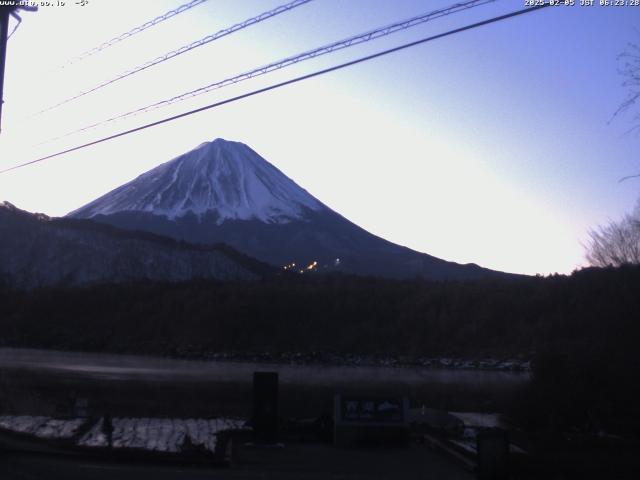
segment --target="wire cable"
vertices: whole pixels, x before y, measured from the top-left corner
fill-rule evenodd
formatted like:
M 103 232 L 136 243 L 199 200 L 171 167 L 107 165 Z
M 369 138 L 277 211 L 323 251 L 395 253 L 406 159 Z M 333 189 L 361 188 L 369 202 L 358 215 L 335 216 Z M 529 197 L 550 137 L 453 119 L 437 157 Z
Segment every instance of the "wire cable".
M 40 142 L 43 144 L 89 130 L 107 123 L 144 113 L 213 91 L 225 87 L 269 73 L 304 61 L 370 41 L 422 24 L 435 19 L 494 2 L 497 0 L 470 0 L 400 21 L 353 36 L 304 52 L 277 61 L 243 73 L 155 103 L 116 115 L 56 137 Z
M 8 168 L 0 171 L 0 175 L 26 166 L 34 164 L 69 153 L 137 132 L 208 110 L 286 86 L 336 71 L 413 47 L 435 40 L 518 16 L 537 11 L 550 6 L 549 2 L 544 4 L 515 11 L 479 22 L 461 27 L 439 34 L 424 38 L 340 64 L 255 90 L 201 107 L 111 135 L 48 155 Z
M 221 30 L 184 46 L 166 53 L 131 69 L 121 73 L 90 88 L 82 91 L 68 98 L 35 113 L 34 116 L 50 111 L 114 83 L 185 53 L 255 24 L 289 11 L 312 1 L 313 0 L 293 0 L 292 2 L 282 5 L 227 28 Z
M 113 38 L 68 60 L 65 64 L 59 67 L 64 68 L 81 61 L 110 47 L 131 37 L 145 30 L 161 23 L 173 17 L 189 10 L 207 1 L 208 0 L 193 0 L 191 1 L 154 18 L 154 19 L 136 27 Z

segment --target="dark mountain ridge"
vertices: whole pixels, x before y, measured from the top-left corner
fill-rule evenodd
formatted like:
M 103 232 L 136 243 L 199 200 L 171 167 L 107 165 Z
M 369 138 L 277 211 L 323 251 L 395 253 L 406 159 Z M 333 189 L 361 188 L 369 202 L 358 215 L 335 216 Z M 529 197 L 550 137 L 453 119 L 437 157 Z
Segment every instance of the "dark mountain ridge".
M 197 278 L 219 280 L 247 280 L 259 278 L 274 271 L 271 267 L 246 256 L 225 245 L 194 245 L 146 232 L 129 231 L 87 220 L 51 218 L 42 214 L 33 214 L 19 209 L 8 202 L 0 203 L 0 278 L 7 284 L 23 288 L 33 288 L 47 286 L 70 286 L 143 280 L 174 281 L 183 281 Z

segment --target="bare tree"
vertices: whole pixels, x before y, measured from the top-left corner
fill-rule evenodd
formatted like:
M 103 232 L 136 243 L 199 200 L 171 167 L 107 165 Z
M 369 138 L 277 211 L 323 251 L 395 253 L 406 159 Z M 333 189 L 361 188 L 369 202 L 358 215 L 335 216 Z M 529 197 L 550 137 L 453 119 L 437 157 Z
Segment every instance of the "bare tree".
M 622 85 L 627 91 L 627 96 L 615 112 L 612 119 L 621 114 L 626 112 L 636 105 L 640 100 L 640 45 L 635 43 L 629 43 L 625 51 L 619 55 L 618 59 L 621 63 L 618 70 L 619 74 L 624 78 Z M 640 111 L 634 114 L 632 131 L 640 129 Z
M 619 266 L 627 264 L 640 264 L 640 202 L 632 213 L 625 215 L 619 222 L 612 221 L 607 225 L 599 227 L 589 232 L 590 241 L 587 247 L 586 259 L 593 266 L 603 267 L 608 266 Z
M 610 266 L 619 266 L 627 264 L 640 264 L 640 201 L 631 214 L 626 214 L 620 221 L 612 221 L 605 225 L 589 231 L 589 241 L 586 247 L 586 259 L 593 266 L 605 267 Z M 627 95 L 614 114 L 612 119 L 619 115 L 635 108 L 640 102 L 640 44 L 634 43 L 629 43 L 626 49 L 618 58 L 621 63 L 618 72 L 624 79 L 622 86 L 627 90 Z M 635 110 L 630 131 L 640 132 L 640 112 Z M 620 181 L 640 177 L 640 173 L 623 177 Z
M 617 57 L 620 64 L 618 68 L 618 72 L 624 79 L 622 85 L 627 93 L 626 97 L 612 116 L 609 123 L 616 117 L 631 110 L 635 110 L 633 114 L 632 125 L 628 132 L 640 133 L 640 111 L 634 108 L 640 103 L 640 44 L 636 43 L 628 43 L 626 50 Z M 632 178 L 639 178 L 640 174 L 631 174 L 620 179 L 621 182 Z

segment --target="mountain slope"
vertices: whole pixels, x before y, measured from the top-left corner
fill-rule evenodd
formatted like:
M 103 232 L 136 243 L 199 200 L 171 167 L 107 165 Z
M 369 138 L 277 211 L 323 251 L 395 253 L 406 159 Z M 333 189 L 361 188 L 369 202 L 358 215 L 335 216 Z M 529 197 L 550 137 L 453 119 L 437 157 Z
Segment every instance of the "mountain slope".
M 319 269 L 338 270 L 351 273 L 399 278 L 422 277 L 428 279 L 472 279 L 501 274 L 472 264 L 463 265 L 446 261 L 391 243 L 368 232 L 349 221 L 320 202 L 244 144 L 216 139 L 155 168 L 70 214 L 73 218 L 87 218 L 129 229 L 144 230 L 192 242 L 207 243 L 223 242 L 255 258 L 280 266 L 295 263 L 297 269 L 318 262 Z
M 147 233 L 127 231 L 85 220 L 63 219 L 53 219 L 41 214 L 33 214 L 20 210 L 8 203 L 0 203 L 0 281 L 19 288 L 32 288 L 48 286 L 74 286 L 101 283 L 146 280 L 169 281 L 181 281 L 199 278 L 226 280 L 249 280 L 259 278 L 268 268 L 225 247 L 188 245 Z
M 243 220 L 256 219 L 269 223 L 282 223 L 302 217 L 305 210 L 320 210 L 325 207 L 276 168 L 242 144 L 218 140 L 206 143 L 179 157 L 147 172 L 137 178 L 70 214 L 76 217 L 91 217 L 99 214 L 108 215 L 123 211 L 147 212 L 173 219 L 181 217 L 189 213 L 200 215 L 206 213 L 215 215 L 216 223 L 220 224 L 226 220 Z

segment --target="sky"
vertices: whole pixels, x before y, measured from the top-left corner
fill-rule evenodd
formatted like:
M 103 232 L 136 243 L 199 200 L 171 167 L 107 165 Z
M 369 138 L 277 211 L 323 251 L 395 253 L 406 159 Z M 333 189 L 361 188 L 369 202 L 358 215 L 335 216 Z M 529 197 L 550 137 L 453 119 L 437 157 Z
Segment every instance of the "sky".
M 640 171 L 637 153 L 640 137 L 629 133 L 632 115 L 611 117 L 625 97 L 618 55 L 639 38 L 640 7 L 553 7 L 423 44 L 403 51 L 0 175 L 0 201 L 7 200 L 22 209 L 62 216 L 148 170 L 202 143 L 219 137 L 246 143 L 322 202 L 370 232 L 394 242 L 448 260 L 512 272 L 532 274 L 568 273 L 585 265 L 584 249 L 589 229 L 622 216 L 636 205 L 639 181 L 618 179 Z M 148 113 L 55 140 L 63 134 L 107 118 L 349 36 L 454 4 L 455 0 L 317 0 L 234 33 L 43 114 L 36 112 L 142 63 L 287 2 L 283 0 L 210 0 L 85 59 L 68 65 L 70 58 L 180 5 L 187 0 L 91 0 L 85 5 L 54 0 L 59 6 L 41 7 L 37 13 L 21 12 L 22 22 L 9 40 L 0 149 L 0 169 L 181 112 L 378 51 L 522 8 L 523 0 L 500 0 L 203 95 Z

